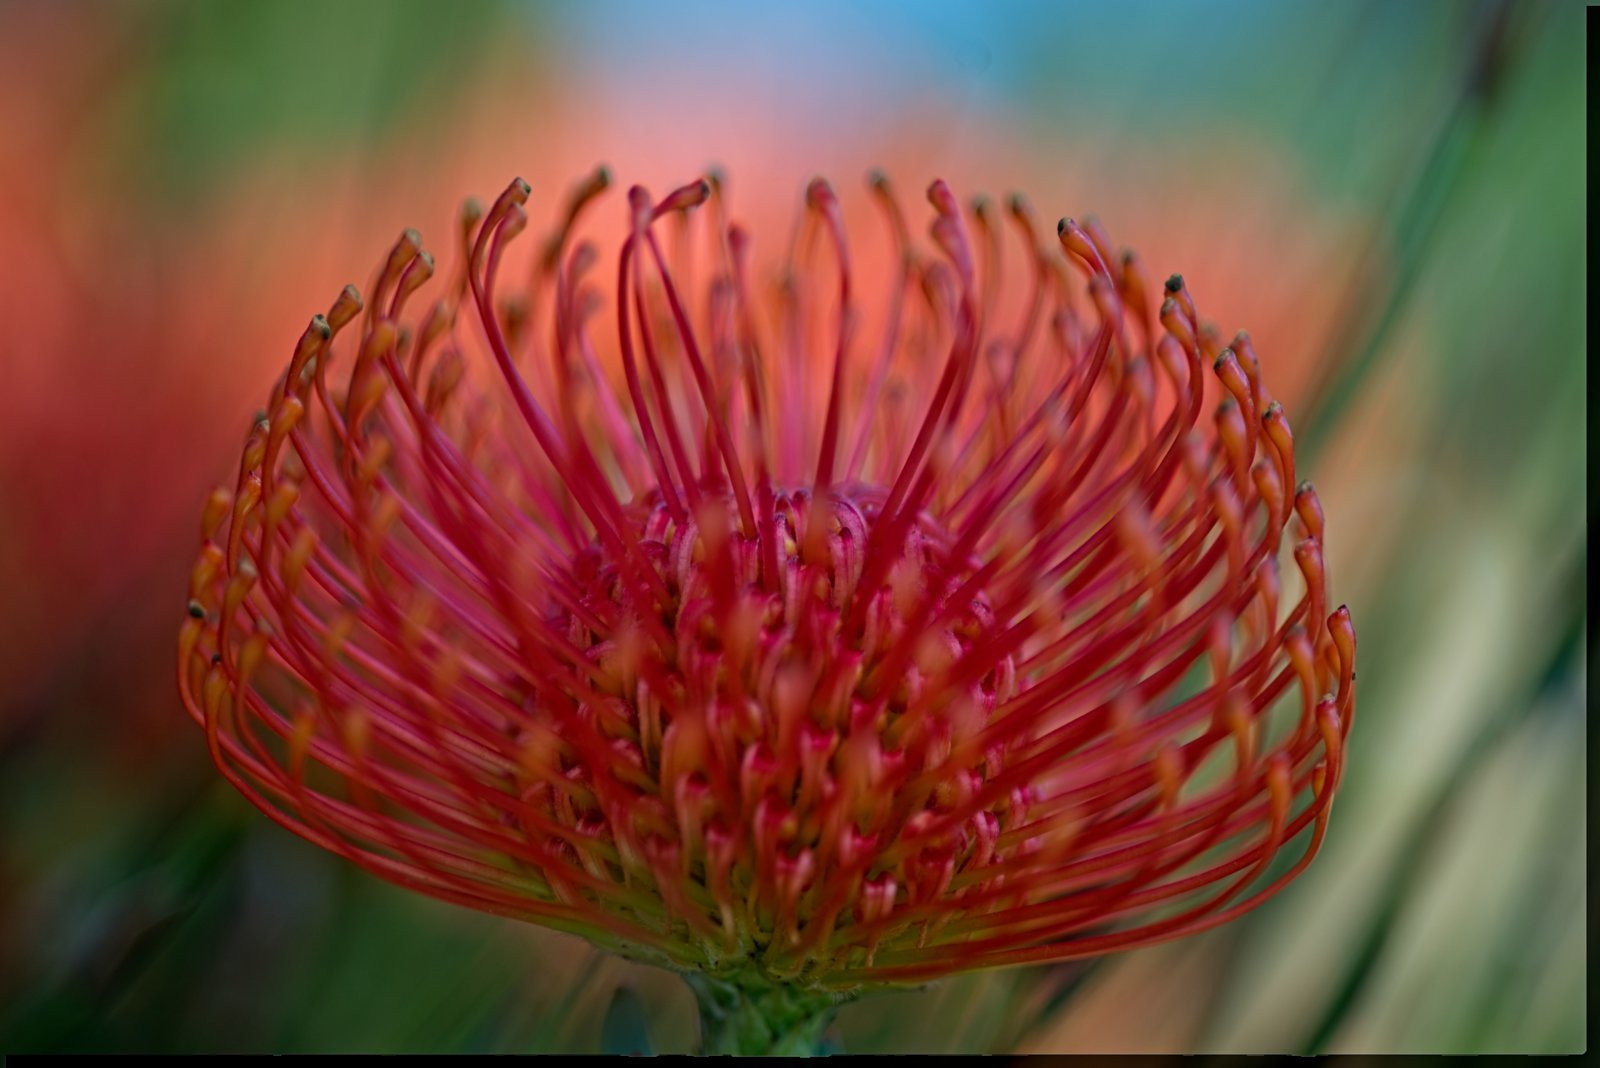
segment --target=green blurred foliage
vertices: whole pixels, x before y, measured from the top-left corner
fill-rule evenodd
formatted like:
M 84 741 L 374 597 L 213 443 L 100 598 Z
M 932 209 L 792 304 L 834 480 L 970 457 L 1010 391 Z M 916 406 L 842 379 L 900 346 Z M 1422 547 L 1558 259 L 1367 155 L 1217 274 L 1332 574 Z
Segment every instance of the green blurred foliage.
M 1030 102 L 1028 118 L 1045 137 L 1090 124 L 1137 128 L 1141 135 L 1159 137 L 1247 125 L 1303 159 L 1307 172 L 1323 196 L 1371 205 L 1390 195 L 1396 177 L 1416 163 L 1417 135 L 1452 103 L 1450 81 L 1439 76 L 1463 62 L 1461 44 L 1482 8 L 1468 3 L 1390 3 L 1383 0 L 1353 0 L 1331 4 L 1283 3 L 1272 0 L 1233 0 L 1204 11 L 1192 5 L 1145 0 L 1132 4 L 1077 4 L 1072 19 L 1049 3 L 1027 5 L 1032 18 L 998 19 L 1001 33 L 1020 58 L 1016 75 Z M 1060 33 L 1041 32 L 1040 22 L 1062 22 Z M 1173 181 L 1182 181 L 1181 167 L 1174 167 Z
M 116 168 L 122 186 L 149 200 L 152 209 L 181 214 L 196 198 L 225 194 L 227 178 L 263 155 L 314 162 L 331 144 L 356 149 L 379 142 L 400 129 L 423 142 L 455 92 L 470 81 L 475 61 L 506 23 L 502 4 L 481 2 L 460 6 L 417 0 L 227 0 L 165 0 L 157 3 L 117 0 L 104 13 L 119 22 L 133 60 L 89 132 L 86 149 Z
M 1219 125 L 1249 125 L 1299 159 L 1325 197 L 1361 206 L 1381 222 L 1382 291 L 1354 291 L 1305 458 L 1329 507 L 1337 589 L 1355 605 L 1361 640 L 1361 710 L 1326 852 L 1299 883 L 1253 916 L 1193 941 L 1103 962 L 971 976 L 846 1007 L 833 1036 L 848 1051 L 999 1052 L 1063 1042 L 1132 1050 L 1154 1034 L 1190 1050 L 1329 1052 L 1572 1052 L 1584 1044 L 1586 512 L 1581 15 L 1564 4 L 1233 4 L 1234 24 L 1201 19 L 1194 5 L 1090 6 L 1070 13 L 1025 3 L 992 32 L 998 78 L 1015 82 L 1018 113 L 1038 131 L 1137 123 L 1143 137 Z M 597 1052 L 649 1043 L 659 1052 L 688 1052 L 696 1043 L 693 1005 L 676 977 L 602 956 L 575 939 L 463 911 L 395 889 L 288 835 L 215 779 L 173 698 L 174 743 L 145 767 L 117 762 L 116 707 L 70 708 L 0 750 L 0 1048 L 12 1050 Z M 536 54 L 539 7 L 508 20 L 500 5 L 357 0 L 83 4 L 84 16 L 121 20 L 124 69 L 82 148 L 160 217 L 226 189 L 226 179 L 260 155 L 315 157 L 324 145 L 405 133 L 424 142 L 435 104 L 472 75 L 475 54 L 513 27 Z M 1482 65 L 1488 35 L 1498 35 L 1492 78 Z
M 1325 855 L 1307 881 L 1233 936 L 1245 943 L 1205 1040 L 1225 1049 L 1418 1052 L 1572 1052 L 1583 1047 L 1583 988 L 1574 956 L 1583 939 L 1581 856 L 1584 848 L 1586 557 L 1583 322 L 1583 58 L 1574 9 L 1529 3 L 1504 8 L 1499 76 L 1436 128 L 1451 159 L 1426 198 L 1395 198 L 1406 211 L 1392 221 L 1409 293 L 1366 327 L 1374 358 L 1345 383 L 1349 394 L 1324 443 L 1329 466 L 1360 451 L 1368 468 L 1324 495 L 1332 514 L 1351 514 L 1366 497 L 1398 538 L 1336 549 L 1335 563 L 1371 576 L 1363 590 L 1345 591 L 1360 606 L 1362 717 L 1352 736 L 1350 772 Z M 1407 442 L 1404 450 L 1359 449 L 1368 433 Z

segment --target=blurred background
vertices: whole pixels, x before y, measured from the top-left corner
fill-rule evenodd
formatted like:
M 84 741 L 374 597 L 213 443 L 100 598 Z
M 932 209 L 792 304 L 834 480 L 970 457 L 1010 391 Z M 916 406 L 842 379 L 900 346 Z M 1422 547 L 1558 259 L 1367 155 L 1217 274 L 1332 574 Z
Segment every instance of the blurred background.
M 1586 532 L 1583 12 L 1558 2 L 1051 2 L 792 5 L 258 0 L 0 0 L 0 861 L 0 1050 L 21 1051 L 597 1051 L 647 1035 L 661 1052 L 694 1048 L 693 1002 L 674 977 L 604 958 L 576 940 L 458 909 L 391 888 L 278 829 L 221 782 L 174 692 L 175 640 L 204 492 L 231 474 L 245 427 L 305 323 L 348 280 L 361 285 L 404 225 L 442 245 L 464 194 L 494 195 L 516 173 L 549 198 L 600 161 L 659 190 L 724 165 L 737 212 L 787 220 L 809 175 L 821 172 L 858 203 L 867 168 L 883 165 L 910 191 L 939 173 L 967 192 L 1026 190 L 1044 218 L 1095 213 L 1161 277 L 1177 269 L 1224 332 L 1249 328 L 1327 509 L 1334 596 L 1352 604 L 1361 640 L 1360 719 L 1324 853 L 1303 878 L 1255 914 L 1199 937 L 1098 962 L 976 975 L 846 1008 L 836 1040 L 854 1052 L 1576 1052 L 1586 1045 Z

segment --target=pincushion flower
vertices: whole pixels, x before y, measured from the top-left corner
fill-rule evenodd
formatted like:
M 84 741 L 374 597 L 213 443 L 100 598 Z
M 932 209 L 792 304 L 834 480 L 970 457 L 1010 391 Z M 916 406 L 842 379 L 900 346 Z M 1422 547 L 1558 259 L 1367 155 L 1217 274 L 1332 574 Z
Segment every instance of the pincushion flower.
M 425 298 L 436 263 L 409 230 L 392 248 L 365 298 L 349 287 L 306 330 L 247 437 L 236 483 L 207 501 L 177 665 L 183 698 L 224 776 L 283 826 L 387 879 L 445 900 L 574 932 L 616 952 L 683 971 L 700 997 L 708 1050 L 807 1049 L 841 997 L 972 969 L 1091 956 L 1172 939 L 1223 923 L 1272 896 L 1307 866 L 1322 841 L 1354 711 L 1354 633 L 1347 609 L 1330 610 L 1320 504 L 1296 475 L 1292 434 L 1245 333 L 1224 344 L 1176 274 L 1160 293 L 1092 220 L 1042 235 L 1027 201 L 959 203 L 942 181 L 930 186 L 931 244 L 920 243 L 886 178 L 868 183 L 892 253 L 883 276 L 859 277 L 836 193 L 814 180 L 778 271 L 764 268 L 717 180 L 693 182 L 658 200 L 637 185 L 626 196 L 614 263 L 574 225 L 610 183 L 604 169 L 578 186 L 524 271 L 506 266 L 531 192 L 522 181 L 462 216 L 458 267 Z

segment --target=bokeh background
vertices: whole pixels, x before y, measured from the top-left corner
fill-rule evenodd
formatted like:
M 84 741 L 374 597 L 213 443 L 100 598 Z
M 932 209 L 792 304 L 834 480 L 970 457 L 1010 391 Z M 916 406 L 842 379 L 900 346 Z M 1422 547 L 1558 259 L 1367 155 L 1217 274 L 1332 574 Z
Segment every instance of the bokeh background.
M 1203 936 L 1095 963 L 980 974 L 846 1008 L 835 1035 L 849 1051 L 1573 1052 L 1586 1045 L 1586 516 L 1583 14 L 1576 3 L 1439 1 L 849 4 L 414 2 L 410 0 L 0 0 L 0 1049 L 15 1051 L 597 1051 L 649 1039 L 662 1052 L 694 1048 L 693 1003 L 675 978 L 593 954 L 582 942 L 405 894 L 280 831 L 221 783 L 174 693 L 174 645 L 203 493 L 230 473 L 245 426 L 305 322 L 346 280 L 364 284 L 384 247 L 407 224 L 440 241 L 465 193 L 493 194 L 518 172 L 549 197 L 599 161 L 659 189 L 723 164 L 737 206 L 783 219 L 814 172 L 859 202 L 866 169 L 885 165 L 910 190 L 941 173 L 968 191 L 1026 189 L 1044 217 L 1095 213 L 1159 275 L 1178 269 L 1222 329 L 1250 328 L 1329 514 L 1333 589 L 1353 606 L 1361 640 L 1360 720 L 1324 854 L 1301 880 L 1254 915 Z

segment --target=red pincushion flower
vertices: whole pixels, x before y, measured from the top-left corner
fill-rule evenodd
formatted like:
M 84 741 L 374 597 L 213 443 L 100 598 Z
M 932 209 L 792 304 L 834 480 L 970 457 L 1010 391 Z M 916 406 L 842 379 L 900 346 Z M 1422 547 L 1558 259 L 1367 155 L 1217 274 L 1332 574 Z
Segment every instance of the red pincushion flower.
M 632 189 L 612 289 L 591 277 L 601 251 L 573 238 L 580 213 L 608 185 L 604 170 L 579 188 L 515 297 L 496 302 L 505 250 L 525 225 L 526 184 L 463 216 L 461 270 L 421 315 L 410 314 L 435 266 L 410 231 L 394 246 L 365 303 L 349 288 L 308 327 L 246 444 L 236 487 L 208 502 L 178 658 L 181 693 L 227 779 L 280 824 L 386 878 L 449 901 L 580 933 L 619 952 L 722 980 L 830 991 L 1132 948 L 1215 926 L 1260 903 L 1306 867 L 1322 839 L 1354 709 L 1354 634 L 1346 608 L 1328 613 L 1319 502 L 1295 477 L 1291 430 L 1243 333 L 1224 348 L 1175 275 L 1158 310 L 1135 257 L 1117 254 L 1097 224 L 1062 220 L 1056 246 L 1040 239 L 1025 201 L 961 209 L 942 181 L 931 185 L 933 250 L 919 248 L 885 179 L 870 183 L 897 255 L 882 277 L 858 278 L 835 193 L 814 181 L 782 272 L 767 286 L 716 182 L 696 182 L 658 201 Z M 1280 851 L 1310 827 L 1296 860 L 1273 867 Z M 1001 265 L 1020 248 L 1027 271 L 1013 279 Z M 1280 546 L 1294 525 L 1293 563 L 1279 570 Z

